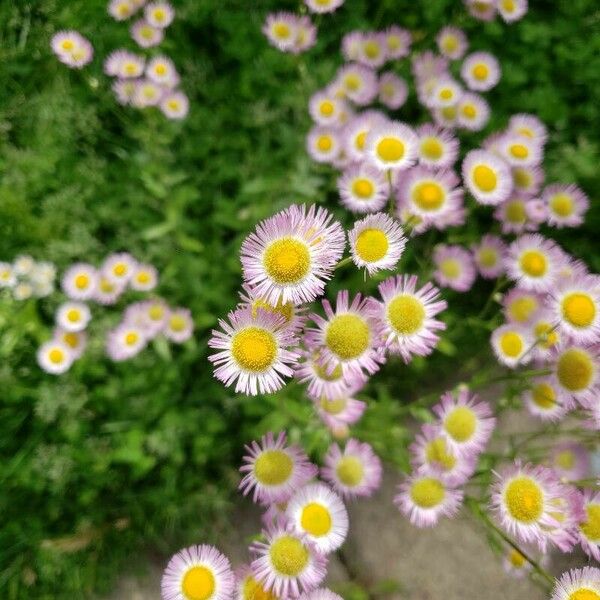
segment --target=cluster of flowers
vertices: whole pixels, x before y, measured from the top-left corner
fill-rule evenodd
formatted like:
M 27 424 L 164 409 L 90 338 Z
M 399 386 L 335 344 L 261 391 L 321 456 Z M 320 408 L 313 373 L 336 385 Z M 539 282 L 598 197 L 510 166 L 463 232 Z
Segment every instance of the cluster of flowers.
M 528 0 L 463 0 L 470 15 L 481 21 L 493 21 L 498 14 L 506 23 L 513 23 L 523 18 L 528 10 Z
M 283 432 L 276 436 L 269 434 L 247 446 L 240 487 L 244 494 L 252 493 L 253 500 L 263 508 L 263 531 L 261 537 L 248 548 L 252 560 L 233 571 L 228 559 L 214 547 L 204 545 L 183 549 L 170 560 L 162 579 L 162 596 L 164 600 L 224 600 L 239 598 L 244 600 L 300 598 L 304 600 L 341 600 L 340 596 L 324 588 L 319 588 L 327 574 L 328 555 L 342 547 L 349 531 L 349 517 L 344 502 L 360 496 L 370 496 L 379 485 L 381 477 L 381 464 L 368 444 L 350 440 L 343 451 L 335 444 L 328 450 L 322 469 L 311 463 L 301 447 L 287 444 L 286 436 Z M 315 478 L 319 472 L 324 482 Z
M 186 95 L 177 88 L 180 78 L 172 61 L 166 56 L 158 55 L 148 60 L 144 57 L 123 48 L 111 53 L 104 62 L 104 71 L 109 77 L 117 77 L 113 84 L 113 90 L 117 99 L 120 104 L 133 106 L 137 108 L 158 107 L 168 119 L 184 119 L 189 109 L 189 101 Z M 131 28 L 131 36 L 141 48 L 148 48 L 156 46 L 162 42 L 166 28 L 171 24 L 174 18 L 174 10 L 168 2 L 158 1 L 145 5 L 146 0 L 111 0 L 107 11 L 117 20 L 123 21 L 131 17 L 144 6 L 144 17 L 136 21 Z M 81 68 L 89 63 L 93 57 L 93 49 L 91 43 L 76 31 L 63 31 L 54 35 L 51 42 L 51 47 L 61 62 L 72 68 Z
M 416 276 L 401 275 L 388 278 L 379 285 L 380 300 L 358 294 L 351 299 L 348 291 L 339 291 L 334 307 L 324 298 L 322 305 L 325 316 L 315 312 L 308 315 L 306 305 L 324 294 L 326 281 L 330 279 L 342 256 L 346 243 L 346 236 L 341 224 L 324 208 L 293 205 L 259 224 L 242 244 L 241 259 L 245 286 L 237 309 L 229 313 L 227 321 L 219 320 L 222 331 L 215 329 L 208 345 L 218 351 L 208 358 L 215 364 L 215 376 L 227 386 L 235 384 L 235 391 L 254 395 L 275 392 L 284 385 L 284 377 L 295 375 L 299 380 L 308 384 L 308 394 L 313 400 L 333 412 L 341 408 L 355 414 L 359 410 L 355 404 L 337 406 L 340 398 L 350 398 L 386 360 L 388 355 L 399 355 L 407 364 L 415 354 L 425 356 L 432 352 L 439 339 L 437 333 L 445 325 L 434 317 L 447 306 L 439 297 L 439 290 L 429 283 L 419 288 Z M 395 267 L 404 250 L 405 238 L 399 225 L 385 213 L 376 213 L 357 222 L 348 234 L 351 251 L 350 261 L 370 271 Z
M 37 358 L 39 366 L 48 373 L 61 374 L 69 370 L 74 361 L 81 357 L 87 345 L 86 330 L 91 320 L 91 311 L 88 302 L 104 305 L 114 305 L 128 288 L 139 293 L 154 290 L 158 282 L 158 271 L 151 265 L 139 263 L 128 253 L 118 253 L 108 256 L 99 269 L 88 263 L 77 263 L 68 268 L 61 281 L 63 291 L 69 300 L 61 304 L 56 311 L 55 320 L 56 327 L 51 340 L 46 342 L 38 349 Z M 131 358 L 141 351 L 152 339 L 161 334 L 174 343 L 183 343 L 192 336 L 193 322 L 189 310 L 182 308 L 171 309 L 161 298 L 133 303 L 126 308 L 122 322 L 107 335 L 106 351 L 111 360 L 120 361 Z
M 30 255 L 21 255 L 16 257 L 12 263 L 6 262 L 0 262 L 0 289 L 4 289 L 11 290 L 14 299 L 22 301 L 34 297 L 41 298 L 50 295 L 54 290 L 54 285 L 56 274 L 56 269 L 53 264 L 45 261 L 36 262 Z

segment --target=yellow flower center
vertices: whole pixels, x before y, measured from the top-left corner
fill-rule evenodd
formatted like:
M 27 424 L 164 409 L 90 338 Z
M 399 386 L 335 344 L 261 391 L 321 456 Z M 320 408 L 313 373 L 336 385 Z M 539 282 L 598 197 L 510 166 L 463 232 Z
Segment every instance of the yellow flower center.
M 396 162 L 402 159 L 405 153 L 405 146 L 403 142 L 397 138 L 385 137 L 378 142 L 376 149 L 377 156 L 384 162 L 388 162 L 391 163 Z
M 518 333 L 509 331 L 503 334 L 500 339 L 499 342 L 500 347 L 504 355 L 511 358 L 517 358 L 523 350 L 523 339 Z
M 547 349 L 551 348 L 557 344 L 559 340 L 559 334 L 553 330 L 554 328 L 549 322 L 539 321 L 534 328 L 535 337 L 540 339 L 538 343 Z
M 146 284 L 149 283 L 151 278 L 149 273 L 145 271 L 141 271 L 136 275 L 136 279 L 138 283 L 142 284 Z
M 421 151 L 422 155 L 431 160 L 438 160 L 442 157 L 443 153 L 443 145 L 438 139 L 434 138 L 425 138 L 421 143 Z
M 502 0 L 502 9 L 509 13 L 514 12 L 516 8 L 516 4 L 514 0 Z
M 507 204 L 505 210 L 506 218 L 510 223 L 521 224 L 525 223 L 527 220 L 527 215 L 524 202 L 520 200 L 510 200 Z
M 542 277 L 547 271 L 547 260 L 544 254 L 535 250 L 530 250 L 523 253 L 520 259 L 520 266 L 524 273 L 531 277 Z
M 252 314 L 253 318 L 256 318 L 258 314 L 258 310 L 260 309 L 283 316 L 288 324 L 292 319 L 294 315 L 294 305 L 290 302 L 282 303 L 281 298 L 275 306 L 274 306 L 261 299 L 253 300 L 252 307 Z
M 530 172 L 526 169 L 522 168 L 516 168 L 513 172 L 514 181 L 519 188 L 523 189 L 527 189 L 531 186 L 532 182 L 532 176 Z
M 489 72 L 489 68 L 486 64 L 480 63 L 475 66 L 472 71 L 473 75 L 477 80 L 482 81 L 488 78 Z
M 478 260 L 481 265 L 487 268 L 495 267 L 498 262 L 498 255 L 497 251 L 493 248 L 489 247 L 485 248 L 486 247 L 479 249 L 478 256 Z
M 134 75 L 138 70 L 138 65 L 132 62 L 128 62 L 130 63 L 125 63 L 124 68 L 125 73 L 129 75 Z
M 277 284 L 292 284 L 300 282 L 308 274 L 311 264 L 311 259 L 309 250 L 306 244 L 294 238 L 289 237 L 273 241 L 265 250 L 263 261 L 267 273 Z
M 213 594 L 215 590 L 215 578 L 212 570 L 204 566 L 194 566 L 187 571 L 184 576 L 181 585 L 183 594 L 186 600 L 208 600 Z
M 73 49 L 74 47 L 74 43 L 71 39 L 67 39 L 62 41 L 61 46 L 63 50 L 69 51 Z
M 523 476 L 513 479 L 507 486 L 505 492 L 505 500 L 508 511 L 512 517 L 518 521 L 525 523 L 532 523 L 538 520 L 542 516 L 544 498 L 542 490 L 538 484 L 532 479 L 528 477 Z
M 172 110 L 174 111 L 179 110 L 180 106 L 180 104 L 178 100 L 176 99 L 169 99 L 167 102 L 168 107 Z
M 401 40 L 398 36 L 392 35 L 391 35 L 387 37 L 387 45 L 390 50 L 398 50 L 401 46 Z
M 553 388 L 547 383 L 540 383 L 535 386 L 531 390 L 533 402 L 539 407 L 546 410 L 553 408 L 556 404 L 556 394 Z
M 569 595 L 568 600 L 600 600 L 600 594 L 588 588 L 580 588 Z
M 101 278 L 99 286 L 102 292 L 106 293 L 110 293 L 114 291 L 115 289 L 115 285 L 109 280 L 105 278 Z
M 551 198 L 550 205 L 551 208 L 554 213 L 561 217 L 569 217 L 573 213 L 574 209 L 574 205 L 572 197 L 566 194 L 557 194 Z
M 166 18 L 166 11 L 161 8 L 156 8 L 158 9 L 154 9 L 153 16 L 156 21 L 161 22 L 165 20 Z
M 369 41 L 364 44 L 363 48 L 366 56 L 371 59 L 376 59 L 380 54 L 381 49 L 377 43 L 373 41 Z
M 477 424 L 477 417 L 471 409 L 465 406 L 458 406 L 451 410 L 446 417 L 443 424 L 444 429 L 454 441 L 461 443 L 465 442 L 472 438 L 475 432 Z
M 347 404 L 347 399 L 343 397 L 335 399 L 330 400 L 323 396 L 320 403 L 322 409 L 329 414 L 336 415 L 342 412 L 345 408 Z
M 497 188 L 498 182 L 497 174 L 493 169 L 486 165 L 477 165 L 473 171 L 473 180 L 476 186 L 483 192 L 492 192 Z
M 376 262 L 384 258 L 388 252 L 389 244 L 388 237 L 384 232 L 378 229 L 364 229 L 357 237 L 355 247 L 355 251 L 359 258 L 366 262 Z
M 155 72 L 156 74 L 161 76 L 166 74 L 167 72 L 167 67 L 164 63 L 160 63 L 155 66 Z
M 457 113 L 457 107 L 455 106 L 446 106 L 441 109 L 442 116 L 446 119 L 451 121 L 455 119 L 456 119 Z
M 170 318 L 169 325 L 170 329 L 176 332 L 180 332 L 184 330 L 186 326 L 186 320 L 180 315 L 175 315 Z
M 159 304 L 154 304 L 148 309 L 148 314 L 151 320 L 156 321 L 161 320 L 164 315 L 164 307 Z
M 396 332 L 402 335 L 409 335 L 414 334 L 422 328 L 426 315 L 425 307 L 420 300 L 411 295 L 397 295 L 389 304 L 387 310 L 387 317 L 393 328 Z
M 139 339 L 139 337 L 137 333 L 133 332 L 128 332 L 125 337 L 125 341 L 126 345 L 131 346 L 136 344 Z
M 512 144 L 509 149 L 510 154 L 515 158 L 520 159 L 526 159 L 529 155 L 529 151 L 528 147 L 523 144 Z
M 334 112 L 335 108 L 334 104 L 330 101 L 323 101 L 320 105 L 319 109 L 321 114 L 324 116 L 331 116 Z
M 317 148 L 323 152 L 327 152 L 331 150 L 333 146 L 333 142 L 331 136 L 327 135 L 322 135 L 317 138 Z
M 288 480 L 292 473 L 293 469 L 293 461 L 287 453 L 282 450 L 265 450 L 256 458 L 253 469 L 255 477 L 261 484 L 269 486 L 280 485 Z
M 356 487 L 362 482 L 364 475 L 364 467 L 361 461 L 357 457 L 351 456 L 345 456 L 339 460 L 336 466 L 336 473 L 341 482 L 348 487 Z
M 593 324 L 596 316 L 596 306 L 593 300 L 588 294 L 580 293 L 571 293 L 564 298 L 562 302 L 562 314 L 564 319 L 571 325 L 575 327 L 584 328 L 588 327 Z
M 462 113 L 466 118 L 470 119 L 474 119 L 477 115 L 477 110 L 474 104 L 464 104 L 462 107 Z
M 521 568 L 525 566 L 526 562 L 526 558 L 519 551 L 512 549 L 509 554 L 509 561 L 513 567 L 517 568 Z
M 358 75 L 354 74 L 347 74 L 344 79 L 344 85 L 348 90 L 352 91 L 356 91 L 360 89 L 362 81 Z
M 361 199 L 370 199 L 375 191 L 375 187 L 371 181 L 367 179 L 361 178 L 354 181 L 352 185 L 352 190 L 353 194 Z
M 154 30 L 152 27 L 148 26 L 143 26 L 140 30 L 140 34 L 142 38 L 149 40 L 153 38 L 154 34 Z
M 514 321 L 521 322 L 527 322 L 538 307 L 538 302 L 533 296 L 523 296 L 513 301 L 508 307 L 508 311 Z
M 255 580 L 252 576 L 248 576 L 245 580 L 243 586 L 243 600 L 278 600 L 277 596 L 268 591 L 264 590 L 261 584 Z
M 317 375 L 321 379 L 325 381 L 336 381 L 342 378 L 343 372 L 341 365 L 337 364 L 335 368 L 330 372 L 324 367 L 318 363 L 314 363 L 314 370 Z
M 74 349 L 78 347 L 79 343 L 79 337 L 77 333 L 71 332 L 67 332 L 63 334 L 62 339 L 68 346 Z
M 79 310 L 75 309 L 71 309 L 67 311 L 67 320 L 73 323 L 79 322 L 81 318 L 81 314 Z
M 329 533 L 332 527 L 332 519 L 329 510 L 321 504 L 315 503 L 310 503 L 303 508 L 300 521 L 303 529 L 305 531 L 309 534 L 316 537 L 321 537 Z
M 588 504 L 586 507 L 586 520 L 579 527 L 588 540 L 596 542 L 600 542 L 600 504 Z
M 332 319 L 327 328 L 325 338 L 325 342 L 328 348 L 336 355 L 343 360 L 351 360 L 359 357 L 368 349 L 370 341 L 370 330 L 367 322 L 360 316 L 353 314 L 341 314 Z
M 273 363 L 277 356 L 278 347 L 274 335 L 266 329 L 254 326 L 250 326 L 245 328 L 234 334 L 231 346 L 232 357 L 241 368 L 245 370 L 257 373 L 266 371 Z
M 441 261 L 439 267 L 444 276 L 449 279 L 456 279 L 460 276 L 461 272 L 461 266 L 458 260 L 450 258 Z
M 445 100 L 449 100 L 453 98 L 454 94 L 452 89 L 448 88 L 443 88 L 439 91 L 439 95 L 440 99 Z
M 51 349 L 48 355 L 50 362 L 54 364 L 59 364 L 63 362 L 65 357 L 63 351 L 57 348 L 52 348 L 54 349 Z
M 423 182 L 414 187 L 412 196 L 413 201 L 421 210 L 428 211 L 435 211 L 440 209 L 444 203 L 445 199 L 444 189 L 437 182 Z
M 89 276 L 85 274 L 80 274 L 76 276 L 75 281 L 75 285 L 78 289 L 83 290 L 87 288 L 89 286 L 90 280 Z
M 446 35 L 442 41 L 442 47 L 446 53 L 452 53 L 457 50 L 459 45 L 458 40 L 456 36 L 450 35 Z
M 445 488 L 439 480 L 432 478 L 424 478 L 418 480 L 413 483 L 410 489 L 410 496 L 413 502 L 418 506 L 422 508 L 432 508 L 439 505 L 445 499 Z
M 438 465 L 447 471 L 452 469 L 456 464 L 456 457 L 448 452 L 447 446 L 443 437 L 437 437 L 426 444 L 425 453 L 427 463 L 433 463 Z
M 566 450 L 558 453 L 555 457 L 555 464 L 562 469 L 566 470 L 570 470 L 575 466 L 576 462 L 575 454 L 571 450 Z
M 367 133 L 366 131 L 363 131 L 356 136 L 356 147 L 360 150 L 364 150 L 365 145 L 366 141 Z
M 563 387 L 572 392 L 577 392 L 586 389 L 590 384 L 593 378 L 594 372 L 594 366 L 591 358 L 588 353 L 580 349 L 575 348 L 571 348 L 562 353 L 557 363 L 557 376 L 559 381 Z

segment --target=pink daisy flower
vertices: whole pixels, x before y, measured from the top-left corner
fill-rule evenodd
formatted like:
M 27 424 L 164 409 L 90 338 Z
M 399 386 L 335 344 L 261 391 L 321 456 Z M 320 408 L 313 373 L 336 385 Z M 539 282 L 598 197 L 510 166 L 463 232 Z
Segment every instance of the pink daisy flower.
M 81 302 L 65 302 L 58 307 L 56 314 L 56 322 L 58 326 L 67 331 L 74 332 L 84 331 L 91 319 L 91 313 L 89 307 L 85 304 Z
M 485 234 L 478 243 L 474 244 L 472 248 L 474 262 L 481 276 L 486 279 L 495 279 L 501 276 L 504 272 L 504 258 L 507 248 L 506 244 L 500 237 L 490 234 Z
M 381 73 L 378 84 L 378 94 L 379 100 L 383 105 L 392 110 L 398 110 L 406 101 L 409 93 L 406 81 L 391 71 Z
M 72 366 L 74 359 L 74 355 L 69 346 L 60 340 L 54 339 L 43 343 L 39 348 L 36 355 L 38 364 L 42 369 L 48 373 L 55 375 L 63 374 Z
M 464 0 L 464 2 L 470 15 L 481 21 L 487 22 L 491 21 L 495 18 L 497 9 L 496 8 L 496 0 Z
M 332 13 L 344 3 L 344 0 L 304 0 L 304 2 L 310 11 L 317 14 Z
M 364 65 L 357 63 L 348 63 L 341 67 L 338 71 L 335 78 L 335 85 L 339 87 L 346 98 L 355 104 L 360 106 L 364 106 L 371 103 L 375 98 L 378 92 L 378 82 L 377 73 L 372 69 Z
M 118 103 L 124 106 L 130 105 L 136 92 L 138 80 L 136 79 L 118 79 L 113 82 L 112 89 L 115 95 L 115 97 Z
M 406 170 L 416 162 L 417 156 L 418 139 L 412 129 L 404 123 L 392 121 L 376 126 L 370 130 L 366 140 L 366 158 L 382 171 Z
M 579 525 L 578 532 L 579 542 L 583 550 L 587 555 L 595 560 L 600 562 L 600 491 L 585 490 L 583 493 L 583 502 L 584 518 Z M 598 577 L 600 588 L 600 571 Z
M 517 323 L 524 325 L 532 322 L 540 313 L 544 309 L 545 303 L 545 296 L 534 292 L 517 288 L 513 288 L 503 296 L 502 301 L 503 312 L 505 317 L 508 322 Z
M 564 573 L 556 582 L 550 600 L 596 600 L 595 596 L 600 597 L 600 569 L 593 567 L 587 566 L 580 569 L 573 569 Z
M 330 446 L 324 459 L 324 465 L 321 470 L 321 475 L 343 498 L 352 499 L 359 497 L 370 497 L 379 487 L 381 483 L 382 471 L 381 461 L 370 445 L 351 438 L 347 441 L 343 450 L 335 443 Z
M 452 60 L 458 60 L 462 58 L 466 52 L 468 45 L 468 41 L 466 35 L 461 29 L 451 26 L 446 26 L 439 31 L 436 37 L 436 42 L 439 52 L 444 56 Z
M 317 162 L 321 163 L 332 164 L 339 158 L 343 150 L 342 139 L 340 132 L 337 128 L 321 126 L 318 125 L 311 128 L 307 135 L 306 144 L 307 151 L 311 158 Z
M 344 153 L 355 163 L 360 163 L 364 161 L 365 157 L 366 141 L 368 133 L 373 127 L 387 121 L 386 116 L 378 111 L 369 110 L 352 117 L 349 122 L 345 125 L 343 132 L 343 143 Z
M 419 140 L 418 147 L 418 157 L 419 163 L 425 166 L 440 169 L 448 168 L 453 166 L 458 158 L 459 148 L 459 140 L 448 131 L 435 125 L 427 123 L 418 127 L 416 131 Z
M 129 0 L 110 0 L 108 7 L 108 12 L 115 20 L 120 21 L 124 21 L 133 15 L 136 9 L 133 3 Z
M 296 16 L 292 13 L 286 11 L 268 14 L 262 30 L 270 44 L 279 50 L 285 52 L 291 52 L 294 48 L 297 38 L 297 25 Z
M 570 403 L 565 404 L 561 399 L 561 395 L 556 383 L 552 377 L 540 377 L 532 380 L 529 388 L 525 391 L 523 395 L 525 406 L 532 415 L 539 418 L 543 421 L 556 422 L 561 420 L 566 415 L 570 408 Z
M 487 101 L 481 95 L 471 92 L 464 92 L 457 104 L 457 125 L 469 131 L 480 131 L 488 124 L 491 113 L 491 109 Z
M 312 399 L 318 415 L 323 422 L 330 430 L 335 431 L 344 426 L 351 425 L 359 421 L 363 415 L 366 408 L 366 403 L 353 398 L 348 395 L 344 395 L 336 398 L 330 399 L 324 396 L 319 399 Z
M 512 167 L 529 167 L 539 165 L 543 159 L 543 147 L 537 141 L 517 133 L 507 133 L 499 140 L 498 149 L 503 159 Z
M 512 190 L 512 173 L 507 163 L 491 152 L 480 150 L 474 150 L 467 154 L 462 165 L 463 180 L 466 187 L 480 204 L 489 205 L 497 205 L 508 198 Z
M 146 5 L 144 11 L 144 16 L 147 22 L 153 26 L 162 29 L 167 28 L 172 22 L 175 15 L 175 11 L 170 3 L 163 1 L 159 1 L 155 2 L 152 2 Z
M 585 478 L 589 475 L 590 465 L 590 454 L 585 446 L 579 443 L 566 441 L 559 443 L 552 450 L 548 462 L 548 466 L 554 470 L 563 482 L 574 481 Z
M 352 31 L 347 33 L 342 37 L 341 44 L 341 51 L 344 58 L 348 62 L 357 60 L 360 54 L 362 45 L 363 35 L 362 31 Z
M 491 344 L 498 361 L 502 364 L 510 368 L 515 368 L 526 364 L 532 360 L 533 356 L 532 351 L 534 348 L 535 338 L 530 330 L 518 324 L 512 323 L 508 323 L 497 328 L 492 332 L 491 339 Z
M 189 111 L 189 100 L 185 93 L 178 90 L 168 90 L 161 97 L 159 105 L 161 111 L 168 119 L 175 120 L 180 120 L 185 118 Z
M 285 326 L 284 317 L 259 309 L 254 316 L 253 311 L 249 308 L 232 311 L 228 314 L 228 322 L 220 319 L 219 326 L 223 331 L 213 330 L 208 346 L 219 350 L 208 358 L 214 365 L 214 376 L 228 387 L 235 383 L 235 391 L 253 395 L 275 392 L 283 387 L 285 378 L 293 375 L 293 366 L 297 361 L 298 355 L 295 349 L 298 341 L 293 332 Z
M 392 25 L 383 32 L 383 36 L 388 60 L 395 60 L 403 58 L 409 55 L 412 42 L 412 35 L 410 31 L 396 25 Z
M 315 45 L 317 36 L 317 30 L 315 26 L 307 15 L 304 15 L 296 18 L 296 36 L 293 48 L 291 50 L 291 54 L 299 54 L 311 48 Z
M 507 23 L 512 23 L 521 19 L 522 19 L 528 10 L 528 0 L 497 0 L 497 6 L 498 12 L 502 18 Z
M 119 299 L 127 287 L 127 282 L 123 281 L 119 282 L 114 281 L 101 274 L 100 274 L 91 300 L 102 305 L 114 305 Z
M 384 173 L 375 167 L 363 162 L 352 165 L 343 172 L 337 183 L 342 206 L 354 213 L 360 214 L 377 212 L 384 208 L 390 192 L 390 185 Z
M 56 327 L 53 332 L 53 339 L 68 347 L 68 348 L 74 361 L 75 360 L 79 359 L 83 354 L 87 345 L 87 335 L 85 331 L 74 332 L 65 330 L 59 327 Z
M 166 338 L 175 343 L 179 344 L 183 343 L 191 338 L 193 334 L 194 324 L 190 309 L 180 307 L 179 308 L 171 309 L 162 332 Z
M 114 329 L 108 333 L 106 343 L 106 352 L 109 358 L 114 361 L 119 362 L 131 359 L 138 354 L 146 347 L 148 341 L 143 329 L 136 325 L 131 323 L 126 322 L 120 324 Z
M 385 34 L 378 32 L 368 32 L 363 34 L 357 61 L 365 65 L 375 69 L 380 68 L 387 61 L 387 40 Z
M 534 166 L 524 167 L 515 167 L 512 169 L 513 183 L 515 192 L 530 196 L 536 196 L 540 190 L 545 177 L 543 169 L 538 165 Z
M 144 292 L 154 289 L 158 283 L 158 271 L 153 265 L 136 263 L 135 267 L 129 282 L 131 289 Z
M 345 102 L 326 89 L 317 92 L 310 97 L 308 107 L 310 116 L 317 124 L 325 126 L 331 126 L 335 127 L 341 125 L 342 115 L 348 111 Z
M 554 184 L 546 187 L 543 192 L 542 199 L 547 206 L 548 214 L 548 224 L 559 228 L 566 227 L 576 227 L 580 225 L 584 222 L 584 216 L 589 207 L 589 199 L 581 189 L 575 185 Z
M 64 272 L 61 283 L 62 288 L 66 296 L 71 299 L 84 301 L 92 299 L 94 295 L 98 281 L 98 274 L 96 270 L 92 265 L 85 263 L 75 263 Z
M 475 280 L 477 274 L 471 253 L 463 247 L 455 245 L 440 245 L 435 246 L 433 257 L 433 261 L 436 268 L 432 276 L 440 286 L 447 287 L 459 292 L 466 292 L 471 288 Z
M 158 45 L 164 40 L 164 30 L 160 28 L 152 26 L 144 19 L 138 19 L 131 27 L 130 31 L 132 39 L 142 48 L 150 48 Z
M 51 47 L 60 62 L 71 68 L 80 69 L 91 62 L 94 53 L 93 47 L 87 38 L 75 31 L 62 31 L 55 34 L 51 40 Z
M 519 113 L 512 116 L 509 121 L 508 132 L 515 133 L 530 139 L 536 142 L 542 147 L 547 141 L 548 133 L 547 129 L 544 124 L 536 115 L 523 113 Z
M 475 91 L 488 91 L 497 85 L 500 80 L 501 74 L 500 65 L 498 61 L 492 54 L 485 52 L 475 52 L 465 57 L 461 69 L 461 77 L 469 89 Z

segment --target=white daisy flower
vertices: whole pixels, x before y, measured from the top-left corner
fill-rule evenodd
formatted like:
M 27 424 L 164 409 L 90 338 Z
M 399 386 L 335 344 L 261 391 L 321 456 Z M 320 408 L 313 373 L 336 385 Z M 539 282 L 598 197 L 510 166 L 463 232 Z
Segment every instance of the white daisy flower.
M 78 332 L 85 329 L 91 319 L 91 313 L 89 308 L 86 304 L 79 302 L 66 302 L 59 307 L 56 314 L 56 323 L 63 329 L 70 332 Z

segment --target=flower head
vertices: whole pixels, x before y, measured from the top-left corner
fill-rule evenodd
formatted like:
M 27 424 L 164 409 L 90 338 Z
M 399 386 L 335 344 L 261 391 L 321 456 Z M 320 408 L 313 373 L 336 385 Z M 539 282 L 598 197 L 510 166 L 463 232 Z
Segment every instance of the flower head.
M 435 246 L 433 259 L 436 269 L 433 276 L 436 281 L 440 286 L 447 287 L 459 292 L 467 292 L 472 286 L 476 277 L 476 272 L 475 267 L 471 253 L 463 247 L 456 245 L 440 245 Z
M 375 167 L 364 162 L 357 164 L 353 164 L 343 172 L 337 183 L 342 205 L 353 213 L 372 213 L 377 212 L 385 206 L 389 193 L 389 183 L 386 179 L 385 174 Z
M 175 11 L 169 2 L 163 1 L 155 1 L 157 2 L 152 2 L 146 5 L 144 11 L 144 16 L 147 22 L 153 26 L 162 29 L 167 28 L 172 22 L 175 15 Z
M 504 271 L 504 256 L 506 252 L 506 245 L 500 237 L 490 234 L 485 234 L 478 243 L 472 246 L 473 258 L 476 266 L 481 276 L 487 279 L 495 279 L 502 275 Z
M 91 318 L 90 310 L 86 304 L 79 302 L 66 302 L 59 307 L 56 314 L 56 324 L 66 331 L 77 332 L 84 330 L 87 326 Z
M 142 48 L 150 48 L 158 45 L 164 40 L 164 31 L 162 28 L 154 27 L 144 19 L 138 19 L 131 27 L 130 32 L 133 40 Z
M 66 296 L 74 300 L 89 300 L 93 298 L 99 278 L 96 270 L 93 266 L 86 263 L 75 263 L 64 273 L 61 284 L 64 292 Z
M 512 190 L 512 174 L 507 163 L 491 152 L 480 150 L 469 151 L 464 160 L 462 166 L 463 178 L 465 185 L 479 203 L 486 205 L 496 205 L 508 198 Z
M 64 342 L 54 339 L 41 345 L 37 352 L 37 361 L 40 367 L 48 373 L 56 375 L 66 372 L 71 366 L 74 359 L 72 351 Z
M 382 171 L 406 169 L 416 162 L 418 140 L 413 130 L 403 123 L 391 121 L 384 124 L 378 125 L 369 131 L 366 141 L 366 154 L 369 161 Z

